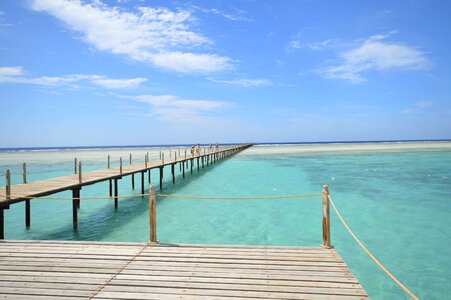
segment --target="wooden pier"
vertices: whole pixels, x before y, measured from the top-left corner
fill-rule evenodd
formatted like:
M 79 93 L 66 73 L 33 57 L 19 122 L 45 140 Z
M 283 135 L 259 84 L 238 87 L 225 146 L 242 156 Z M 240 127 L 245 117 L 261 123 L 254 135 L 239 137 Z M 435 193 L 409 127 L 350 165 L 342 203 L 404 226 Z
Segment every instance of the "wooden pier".
M 91 185 L 100 182 L 109 181 L 109 196 L 114 198 L 114 204 L 117 209 L 118 205 L 118 181 L 125 176 L 132 176 L 132 184 L 134 188 L 134 175 L 138 173 L 141 175 L 141 194 L 145 194 L 145 176 L 147 172 L 148 180 L 150 184 L 150 169 L 159 169 L 159 179 L 160 191 L 163 186 L 163 171 L 165 166 L 171 166 L 172 182 L 175 183 L 175 166 L 179 163 L 184 179 L 185 175 L 185 168 L 189 166 L 191 174 L 196 164 L 198 171 L 207 165 L 216 162 L 252 146 L 254 144 L 242 144 L 235 146 L 230 146 L 218 148 L 203 148 L 197 147 L 190 153 L 185 152 L 179 155 L 174 151 L 172 155 L 168 158 L 164 158 L 164 153 L 160 153 L 160 159 L 151 161 L 147 155 L 143 163 L 132 164 L 132 159 L 130 155 L 130 165 L 123 165 L 121 157 L 119 167 L 110 168 L 110 160 L 108 156 L 108 169 L 85 172 L 82 171 L 82 162 L 75 160 L 74 165 L 74 174 L 55 178 L 32 182 L 27 182 L 25 172 L 23 178 L 23 184 L 11 185 L 10 175 L 8 170 L 6 176 L 6 185 L 0 188 L 0 239 L 4 239 L 4 210 L 8 209 L 11 204 L 25 201 L 25 224 L 28 229 L 31 223 L 30 210 L 30 199 L 49 195 L 64 191 L 71 190 L 73 199 L 73 226 L 76 231 L 78 224 L 78 215 L 77 210 L 80 205 L 80 191 L 83 186 Z
M 367 294 L 351 273 L 341 258 L 334 249 L 315 247 L 232 246 L 226 245 L 187 245 L 131 243 L 67 242 L 62 241 L 0 241 L 0 299 L 196 299 L 368 299 Z

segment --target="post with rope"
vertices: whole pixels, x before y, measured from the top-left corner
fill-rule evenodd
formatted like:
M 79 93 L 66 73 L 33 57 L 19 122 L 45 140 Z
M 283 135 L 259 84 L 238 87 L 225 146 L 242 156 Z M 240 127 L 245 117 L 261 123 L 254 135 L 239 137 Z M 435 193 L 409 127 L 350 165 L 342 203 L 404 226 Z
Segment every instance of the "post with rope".
M 80 198 L 80 189 L 78 188 L 76 188 L 72 190 L 72 195 L 73 201 L 72 199 L 73 223 L 73 230 L 76 231 L 77 231 L 78 227 L 78 210 Z
M 149 195 L 149 220 L 150 238 L 149 243 L 153 244 L 157 244 L 158 243 L 156 233 L 156 214 L 155 193 L 155 189 L 153 185 L 150 186 Z
M 114 178 L 114 206 L 116 210 L 118 207 L 118 178 Z
M 141 174 L 141 194 L 144 194 L 145 186 L 145 171 L 142 171 Z
M 109 197 L 112 197 L 112 181 L 113 180 L 109 179 Z M 111 162 L 110 155 L 108 155 L 107 160 L 107 166 L 109 170 L 111 165 L 110 162 Z
M 78 167 L 79 183 L 82 183 L 82 164 L 80 160 Z
M 11 184 L 10 171 L 8 168 L 6 171 L 6 183 L 5 187 L 6 195 L 6 199 L 10 199 L 11 195 Z
M 26 199 L 25 202 L 25 221 L 26 229 L 28 230 L 30 227 L 31 220 L 30 207 L 30 199 Z M 27 163 L 23 162 L 23 184 L 27 184 L 27 179 L 26 164 Z
M 23 184 L 27 184 L 27 175 L 26 168 L 26 164 L 27 163 L 23 162 Z
M 160 166 L 159 169 L 160 173 L 159 171 L 160 176 L 159 180 L 160 186 L 160 190 L 162 190 L 163 186 L 163 172 L 164 166 Z
M 132 190 L 136 189 L 135 188 L 135 180 L 134 173 L 132 173 L 131 176 Z M 132 155 L 130 152 L 129 157 L 129 164 L 132 165 Z
M 175 184 L 175 164 L 173 164 L 175 163 L 171 164 L 171 168 L 172 180 L 173 184 Z
M 82 181 L 82 163 L 83 162 L 79 161 L 78 172 L 79 170 L 79 182 L 81 185 Z M 77 204 L 77 209 L 80 209 L 80 199 L 78 199 Z
M 328 185 L 323 185 L 322 196 L 322 222 L 323 238 L 323 242 L 321 246 L 322 247 L 328 249 L 332 248 L 331 244 L 330 233 L 330 218 L 329 197 L 329 192 Z

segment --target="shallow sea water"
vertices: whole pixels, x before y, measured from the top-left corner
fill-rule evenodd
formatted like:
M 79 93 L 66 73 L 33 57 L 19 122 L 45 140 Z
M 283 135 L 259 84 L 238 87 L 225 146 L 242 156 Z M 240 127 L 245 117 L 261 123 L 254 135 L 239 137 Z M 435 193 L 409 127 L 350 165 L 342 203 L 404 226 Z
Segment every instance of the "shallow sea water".
M 268 147 L 253 147 L 231 158 L 189 174 L 183 180 L 177 165 L 176 185 L 171 185 L 170 168 L 165 168 L 164 193 L 179 195 L 194 195 L 235 197 L 245 197 L 307 193 L 320 193 L 323 183 L 329 184 L 331 196 L 344 218 L 357 235 L 383 264 L 421 299 L 445 299 L 451 292 L 451 258 L 449 254 L 451 243 L 451 176 L 451 153 L 450 149 L 438 150 L 342 151 L 323 152 L 303 151 L 301 146 L 272 146 Z M 248 201 L 222 201 L 161 198 L 157 199 L 157 234 L 160 242 L 183 243 L 317 246 L 321 244 L 321 197 Z M 6 239 L 52 239 L 144 242 L 148 240 L 148 200 L 140 197 L 119 200 L 119 209 L 115 210 L 111 200 L 82 200 L 79 215 L 79 228 L 77 233 L 72 232 L 72 205 L 70 201 L 32 200 L 32 228 L 27 231 L 24 225 L 24 203 L 15 204 L 5 211 Z M 405 295 L 361 250 L 331 211 L 332 243 L 369 294 L 374 299 L 408 299 Z M 84 170 L 104 168 L 107 149 L 77 153 L 70 151 L 23 153 L 0 153 L 0 171 L 10 168 L 19 173 L 21 160 L 31 161 L 29 172 L 50 171 L 29 175 L 31 181 L 71 173 L 73 166 L 71 161 L 75 154 L 87 161 Z M 103 196 L 108 194 L 107 182 L 82 188 L 81 196 Z M 136 190 L 132 191 L 130 176 L 120 180 L 119 195 L 139 193 L 140 176 L 136 176 Z M 120 154 L 128 158 L 128 149 L 114 149 L 114 162 Z M 150 149 L 132 149 L 135 160 Z M 158 178 L 158 170 L 152 170 L 152 182 Z M 64 192 L 57 196 L 70 197 L 72 193 Z M 159 155 L 155 149 L 151 149 L 153 159 Z M 13 180 L 19 183 L 20 175 L 14 174 Z

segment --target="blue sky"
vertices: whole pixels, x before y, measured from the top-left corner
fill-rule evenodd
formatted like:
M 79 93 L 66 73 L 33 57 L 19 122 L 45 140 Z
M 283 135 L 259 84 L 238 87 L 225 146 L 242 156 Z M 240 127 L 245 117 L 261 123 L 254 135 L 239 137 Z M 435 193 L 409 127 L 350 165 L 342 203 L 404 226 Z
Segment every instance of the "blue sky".
M 451 139 L 451 54 L 450 50 L 451 1 L 191 1 L 85 0 L 0 1 L 0 147 L 158 144 L 175 143 L 335 141 L 413 139 Z

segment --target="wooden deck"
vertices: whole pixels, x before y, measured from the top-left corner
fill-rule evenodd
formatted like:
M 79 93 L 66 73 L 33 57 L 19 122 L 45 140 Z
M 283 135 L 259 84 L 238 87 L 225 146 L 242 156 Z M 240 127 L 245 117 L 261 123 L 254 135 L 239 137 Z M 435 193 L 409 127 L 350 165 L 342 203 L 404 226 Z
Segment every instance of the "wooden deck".
M 216 160 L 245 149 L 253 145 L 251 143 L 230 147 L 225 147 L 221 150 L 214 152 L 185 157 L 185 155 L 164 159 L 164 161 L 160 160 L 149 161 L 147 164 L 141 163 L 112 168 L 87 172 L 82 172 L 81 180 L 80 182 L 79 174 L 75 174 L 23 184 L 19 184 L 11 186 L 11 197 L 6 197 L 7 192 L 5 186 L 0 187 L 0 207 L 6 207 L 11 204 L 23 201 L 32 197 L 36 197 L 49 195 L 67 190 L 80 190 L 82 186 L 91 185 L 100 182 L 110 180 L 116 180 L 126 176 L 138 173 L 144 173 L 151 169 L 160 168 L 161 174 L 163 166 L 173 166 L 178 163 L 191 162 L 191 169 L 195 163 L 200 164 L 205 164 L 205 159 Z M 162 177 L 160 175 L 160 186 Z
M 0 299 L 200 299 L 369 299 L 366 293 L 334 249 L 325 249 L 317 247 L 284 247 L 209 245 L 159 245 L 139 243 L 115 243 L 52 241 L 0 241 Z

